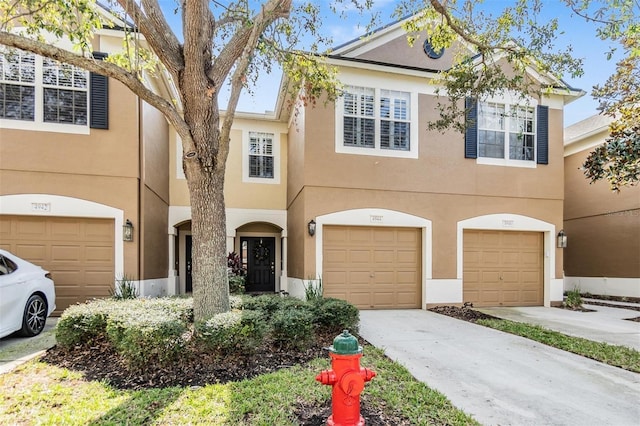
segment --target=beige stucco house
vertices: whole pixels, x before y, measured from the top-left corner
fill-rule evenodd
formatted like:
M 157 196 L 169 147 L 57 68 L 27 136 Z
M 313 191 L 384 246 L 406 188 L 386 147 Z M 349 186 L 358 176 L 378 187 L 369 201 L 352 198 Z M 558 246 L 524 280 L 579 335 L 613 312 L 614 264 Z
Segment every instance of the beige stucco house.
M 335 102 L 299 108 L 293 115 L 282 97 L 277 100 L 275 112 L 262 114 L 238 113 L 234 123 L 226 178 L 227 250 L 238 252 L 248 269 L 247 290 L 303 296 L 305 285 L 322 280 L 324 295 L 344 298 L 365 309 L 424 308 L 432 305 L 471 302 L 476 306 L 550 305 L 563 300 L 563 254 L 554 241 L 563 224 L 564 176 L 563 107 L 583 93 L 532 69 L 528 76 L 553 89 L 543 97 L 518 100 L 508 94 L 469 105 L 476 122 L 465 134 L 429 132 L 426 123 L 436 117 L 438 71 L 451 66 L 452 53 L 434 52 L 420 43 L 409 48 L 400 22 L 337 48 L 329 60 L 338 70 L 345 94 Z M 159 114 L 114 81 L 108 82 L 109 128 L 95 129 L 83 122 L 56 127 L 41 121 L 37 100 L 35 120 L 0 116 L 0 244 L 53 270 L 59 294 L 71 301 L 105 294 L 120 273 L 138 279 L 144 295 L 179 294 L 191 292 L 191 219 L 189 197 L 181 163 L 181 141 Z M 128 218 L 134 225 L 134 241 L 123 242 L 122 227 Z M 110 53 L 103 42 L 100 34 L 95 50 Z M 168 82 L 158 81 L 154 90 L 165 91 Z M 0 85 L 16 84 L 0 75 Z
M 564 225 L 568 240 L 565 256 L 565 290 L 572 290 L 576 288 L 593 294 L 640 297 L 640 187 L 623 187 L 619 193 L 612 192 L 607 182 L 589 183 L 582 172 L 581 167 L 590 152 L 605 141 L 609 134 L 610 117 L 595 115 L 565 128 L 565 190 Z

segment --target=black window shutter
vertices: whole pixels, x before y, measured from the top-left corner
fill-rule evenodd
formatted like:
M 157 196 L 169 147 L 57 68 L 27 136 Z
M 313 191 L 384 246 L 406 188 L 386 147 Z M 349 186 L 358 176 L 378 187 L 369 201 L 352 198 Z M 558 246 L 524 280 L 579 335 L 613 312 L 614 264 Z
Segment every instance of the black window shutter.
M 473 98 L 467 97 L 465 100 L 465 109 L 467 112 L 465 139 L 465 158 L 477 158 L 477 102 L 475 102 Z
M 108 109 L 109 105 L 108 98 L 108 77 L 94 73 L 90 73 L 90 127 L 98 129 L 108 129 Z M 98 60 L 102 60 L 106 58 L 107 54 L 99 52 L 94 52 L 93 57 Z
M 543 106 L 539 105 L 537 108 L 537 164 L 548 164 L 549 159 L 548 152 L 549 139 L 548 136 L 548 106 Z

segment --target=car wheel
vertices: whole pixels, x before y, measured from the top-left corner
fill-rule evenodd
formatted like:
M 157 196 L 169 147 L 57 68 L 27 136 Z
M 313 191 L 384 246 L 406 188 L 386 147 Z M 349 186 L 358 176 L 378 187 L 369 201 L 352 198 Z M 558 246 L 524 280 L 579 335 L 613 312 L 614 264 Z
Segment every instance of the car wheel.
M 47 314 L 47 303 L 40 295 L 34 294 L 28 300 L 24 310 L 21 335 L 28 337 L 34 336 L 41 333 L 45 326 Z

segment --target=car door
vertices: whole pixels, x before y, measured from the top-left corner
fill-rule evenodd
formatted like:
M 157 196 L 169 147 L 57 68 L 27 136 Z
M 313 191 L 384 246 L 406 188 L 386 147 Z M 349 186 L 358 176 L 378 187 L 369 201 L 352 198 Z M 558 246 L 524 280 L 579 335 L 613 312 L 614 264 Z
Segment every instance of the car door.
M 24 305 L 23 301 L 25 288 L 23 280 L 17 271 L 17 267 L 15 263 L 0 254 L 0 337 L 8 335 L 21 328 Z

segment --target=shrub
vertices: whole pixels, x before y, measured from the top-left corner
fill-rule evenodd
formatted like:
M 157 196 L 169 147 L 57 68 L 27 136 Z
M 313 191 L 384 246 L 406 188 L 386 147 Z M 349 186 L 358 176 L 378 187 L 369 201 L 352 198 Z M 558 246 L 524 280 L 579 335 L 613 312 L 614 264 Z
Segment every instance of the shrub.
M 138 298 L 139 294 L 133 279 L 125 275 L 121 278 L 116 280 L 115 290 L 110 290 L 111 298 L 118 300 L 125 300 L 134 299 Z
M 326 332 L 340 332 L 345 329 L 355 332 L 358 328 L 359 318 L 359 311 L 355 306 L 344 300 L 332 298 L 317 299 L 313 304 L 314 322 L 318 328 Z
M 313 280 L 309 279 L 306 285 L 303 283 L 305 290 L 305 300 L 310 302 L 322 299 L 323 295 L 323 289 L 322 280 L 321 278 L 317 280 L 317 284 L 314 284 Z
M 231 275 L 228 277 L 229 285 L 229 290 L 231 294 L 243 294 L 245 291 L 245 277 L 238 275 Z
M 251 352 L 261 345 L 268 328 L 262 312 L 250 310 L 245 310 L 241 311 L 232 311 L 219 314 L 203 323 L 197 325 L 197 335 L 198 341 L 203 343 L 207 348 L 219 351 L 230 351 Z
M 243 300 L 243 309 L 251 310 L 255 310 L 262 311 L 264 314 L 266 319 L 269 320 L 273 315 L 280 307 L 283 299 L 277 295 L 268 294 L 270 295 L 250 296 L 245 296 Z
M 63 312 L 56 326 L 56 339 L 57 343 L 64 347 L 70 347 L 85 343 L 90 344 L 97 338 L 105 333 L 109 312 L 108 307 L 110 306 L 102 301 L 96 301 L 84 304 L 72 305 Z
M 296 310 L 304 309 L 310 311 L 312 310 L 312 305 L 306 301 L 295 297 L 280 297 L 278 309 L 283 310 L 298 309 Z
M 166 364 L 176 359 L 184 352 L 186 341 L 184 336 L 187 330 L 185 322 L 181 320 L 178 314 L 157 308 L 143 309 L 122 310 L 109 316 L 106 328 L 108 339 L 132 367 L 142 368 L 147 363 L 155 363 Z
M 136 316 L 145 317 L 150 311 L 159 317 L 168 317 L 175 318 L 185 324 L 191 322 L 193 317 L 193 303 L 191 298 L 159 298 L 157 299 L 132 299 L 124 300 L 106 299 L 96 300 L 83 304 L 73 305 L 64 311 L 56 327 L 56 340 L 62 347 L 69 347 L 79 344 L 90 344 L 97 338 L 106 335 L 107 325 L 110 319 L 117 317 L 119 318 L 128 313 L 135 318 Z
M 230 308 L 232 310 L 239 310 L 244 308 L 244 300 L 242 296 L 236 295 L 231 295 L 229 296 Z
M 572 290 L 567 292 L 566 298 L 564 302 L 565 306 L 572 309 L 578 309 L 582 308 L 582 300 L 579 288 L 577 286 Z
M 306 348 L 313 337 L 313 315 L 308 309 L 282 309 L 275 312 L 271 320 L 272 334 L 275 342 L 285 347 L 300 349 Z

